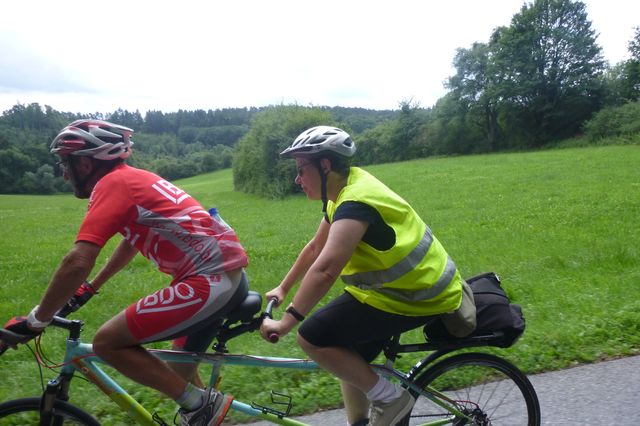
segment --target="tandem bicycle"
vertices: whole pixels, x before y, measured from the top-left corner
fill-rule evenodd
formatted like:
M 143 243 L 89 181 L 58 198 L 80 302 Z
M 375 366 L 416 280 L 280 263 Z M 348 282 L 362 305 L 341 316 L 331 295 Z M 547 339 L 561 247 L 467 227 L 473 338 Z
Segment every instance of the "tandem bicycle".
M 540 426 L 540 407 L 534 388 L 526 376 L 512 363 L 499 356 L 474 350 L 481 347 L 498 346 L 500 331 L 470 337 L 404 344 L 398 335 L 389 340 L 384 350 L 384 362 L 371 365 L 378 373 L 396 381 L 409 390 L 416 399 L 413 410 L 398 424 L 431 426 L 448 425 L 513 425 Z M 83 376 L 126 412 L 137 425 L 170 425 L 152 410 L 138 402 L 99 365 L 104 362 L 92 352 L 92 345 L 81 341 L 82 321 L 55 317 L 50 326 L 67 330 L 66 351 L 58 375 L 47 383 L 42 395 L 0 403 L 0 425 L 101 425 L 100 421 L 84 410 L 70 402 L 72 378 L 77 374 Z M 313 371 L 320 369 L 313 360 L 230 353 L 226 344 L 233 338 L 257 330 L 265 317 L 271 317 L 273 302 L 269 302 L 262 313 L 262 295 L 250 290 L 244 301 L 225 318 L 210 352 L 197 353 L 168 350 L 152 350 L 153 354 L 164 361 L 178 363 L 198 363 L 211 366 L 209 386 L 219 387 L 222 368 L 227 365 L 246 367 L 270 368 Z M 289 415 L 293 403 L 287 395 L 277 393 L 277 399 L 271 407 L 234 399 L 230 409 L 275 424 L 290 426 L 302 426 L 306 424 Z M 393 367 L 400 354 L 428 352 L 407 371 L 400 371 Z M 21 343 L 21 336 L 0 328 L 0 338 L 13 344 Z M 36 344 L 35 358 L 39 361 L 40 345 Z

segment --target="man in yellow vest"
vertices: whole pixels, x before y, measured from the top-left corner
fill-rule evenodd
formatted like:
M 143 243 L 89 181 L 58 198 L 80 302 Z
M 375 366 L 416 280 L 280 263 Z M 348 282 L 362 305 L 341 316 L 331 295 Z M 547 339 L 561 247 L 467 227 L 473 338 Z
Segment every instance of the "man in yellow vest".
M 440 314 L 450 333 L 461 337 L 470 334 L 475 328 L 475 307 L 472 294 L 452 260 L 424 222 L 407 202 L 366 171 L 348 165 L 356 149 L 350 135 L 336 127 L 320 126 L 303 131 L 281 155 L 295 158 L 298 173 L 296 180 L 310 200 L 322 200 L 324 216 L 314 237 L 306 244 L 280 285 L 266 294 L 267 298 L 277 298 L 281 303 L 297 282 L 301 284 L 281 321 L 264 320 L 260 333 L 267 339 L 272 334 L 283 336 L 300 323 L 297 339 L 302 349 L 323 368 L 340 378 L 348 422 L 353 425 L 394 425 L 409 413 L 415 401 L 408 391 L 377 375 L 368 364 L 380 353 L 384 344 L 391 336 L 423 325 Z M 346 284 L 345 292 L 306 318 L 340 276 Z

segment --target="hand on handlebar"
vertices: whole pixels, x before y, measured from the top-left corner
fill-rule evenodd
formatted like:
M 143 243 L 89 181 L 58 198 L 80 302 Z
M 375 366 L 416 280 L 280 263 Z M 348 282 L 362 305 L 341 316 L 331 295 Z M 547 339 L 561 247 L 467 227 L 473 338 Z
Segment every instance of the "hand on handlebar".
M 266 299 L 270 301 L 274 299 L 275 299 L 275 307 L 279 307 L 282 302 L 285 298 L 287 294 L 284 290 L 282 290 L 280 286 L 278 286 L 265 294 Z
M 11 319 L 2 327 L 9 332 L 0 339 L 0 355 L 10 348 L 16 348 L 17 344 L 25 343 L 42 333 L 43 329 L 35 330 L 29 327 L 27 323 L 27 316 L 19 316 Z
M 267 319 L 273 321 L 273 314 L 272 312 L 274 307 L 278 306 L 280 302 L 278 298 L 271 296 L 273 297 L 268 297 L 268 303 L 263 315 L 262 319 L 261 330 L 262 335 L 262 325 Z M 273 331 L 267 331 L 265 339 L 272 343 L 277 343 L 279 339 L 279 334 Z
M 264 339 L 272 343 L 277 343 L 279 339 L 289 333 L 297 324 L 296 320 L 291 320 L 288 315 L 279 320 L 272 320 L 271 309 L 273 305 L 281 303 L 281 299 L 280 301 L 272 299 L 269 303 L 265 312 L 265 316 L 260 327 L 260 333 Z
M 281 321 L 277 321 L 267 317 L 263 319 L 260 329 L 260 332 L 263 338 L 267 341 L 271 343 L 277 343 L 280 337 L 284 335 L 280 329 Z

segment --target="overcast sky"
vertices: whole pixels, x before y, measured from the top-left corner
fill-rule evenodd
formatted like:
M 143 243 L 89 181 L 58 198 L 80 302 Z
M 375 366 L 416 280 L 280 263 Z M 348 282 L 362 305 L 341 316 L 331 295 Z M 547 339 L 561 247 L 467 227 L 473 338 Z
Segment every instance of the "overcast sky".
M 331 0 L 313 1 L 297 0 L 121 1 L 12 0 L 3 2 L 0 14 L 0 113 L 19 103 L 49 105 L 58 111 L 108 113 L 120 108 L 143 113 L 149 110 L 169 111 L 290 104 L 363 107 L 374 109 L 397 109 L 401 101 L 410 100 L 428 108 L 446 93 L 442 83 L 454 72 L 451 63 L 457 47 L 469 48 L 473 42 L 487 42 L 494 27 L 507 26 L 525 2 L 521 0 Z M 586 0 L 588 14 L 606 58 L 613 64 L 628 58 L 627 45 L 640 21 L 640 0 Z

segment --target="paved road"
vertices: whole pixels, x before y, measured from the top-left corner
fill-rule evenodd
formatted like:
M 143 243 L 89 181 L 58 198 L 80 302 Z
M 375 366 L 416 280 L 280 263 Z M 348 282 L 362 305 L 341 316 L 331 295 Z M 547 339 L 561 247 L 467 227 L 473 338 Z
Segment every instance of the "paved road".
M 542 415 L 542 426 L 570 426 L 574 425 L 601 426 L 615 425 L 620 426 L 640 425 L 640 355 L 621 359 L 580 366 L 565 370 L 529 376 L 539 397 Z M 346 421 L 342 410 L 332 410 L 299 418 L 299 420 L 312 425 L 331 426 L 345 426 Z M 270 426 L 265 421 L 250 424 L 254 426 Z
M 612 425 L 623 426 L 640 425 L 640 356 L 576 367 L 571 369 L 537 375 L 530 377 L 540 400 L 543 425 L 555 426 L 578 425 Z

